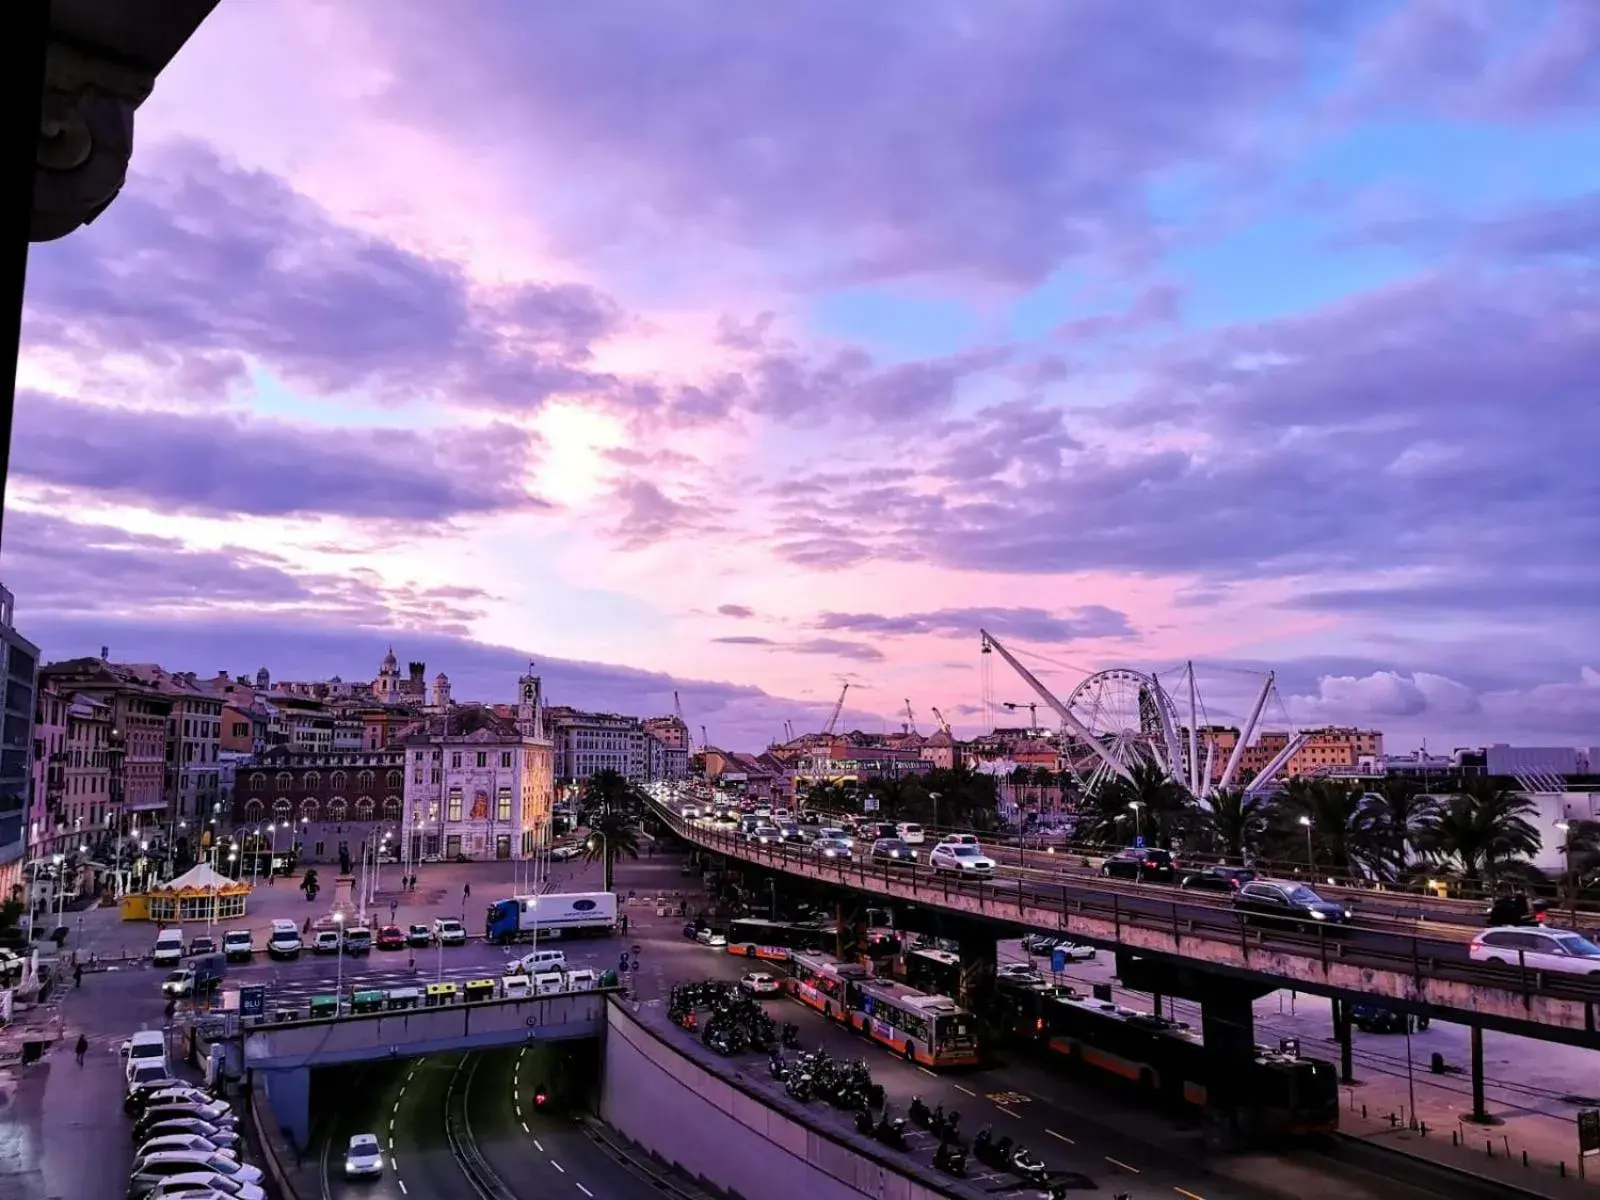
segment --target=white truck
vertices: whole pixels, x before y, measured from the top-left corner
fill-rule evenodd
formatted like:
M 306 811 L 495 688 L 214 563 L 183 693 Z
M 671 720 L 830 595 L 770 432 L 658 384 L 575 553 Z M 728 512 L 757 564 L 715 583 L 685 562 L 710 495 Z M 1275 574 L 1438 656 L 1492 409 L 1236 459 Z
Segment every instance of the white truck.
M 591 893 L 554 893 L 520 896 L 496 901 L 489 909 L 485 936 L 491 941 L 500 944 L 525 939 L 605 935 L 615 932 L 618 912 L 616 894 L 607 892 Z

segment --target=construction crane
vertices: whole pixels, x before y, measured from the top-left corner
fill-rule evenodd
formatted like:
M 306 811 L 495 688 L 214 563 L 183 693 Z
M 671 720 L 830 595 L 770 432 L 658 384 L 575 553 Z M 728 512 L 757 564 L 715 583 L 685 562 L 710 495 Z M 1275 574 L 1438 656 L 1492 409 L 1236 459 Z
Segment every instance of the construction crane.
M 687 730 L 687 726 L 678 690 L 674 690 L 673 694 L 674 700 L 674 711 L 677 722 Z
M 950 725 L 937 707 L 933 707 L 931 710 L 937 721 L 941 730 L 948 736 L 953 737 Z
M 836 727 L 850 686 L 849 682 L 845 682 L 835 706 L 824 730 L 825 735 L 831 736 L 835 733 Z
M 701 749 L 702 752 L 709 750 L 709 741 L 706 726 L 702 724 L 701 729 L 702 734 Z
M 907 722 L 907 731 L 913 733 L 918 733 L 915 715 L 910 699 L 906 698 L 904 711 Z
M 1037 721 L 1037 702 L 1002 702 L 1003 707 L 1013 712 L 1025 708 L 1030 712 L 1031 729 L 1036 732 L 1038 728 Z
M 793 724 L 791 720 L 786 719 L 783 723 L 786 743 L 794 741 L 794 736 Z

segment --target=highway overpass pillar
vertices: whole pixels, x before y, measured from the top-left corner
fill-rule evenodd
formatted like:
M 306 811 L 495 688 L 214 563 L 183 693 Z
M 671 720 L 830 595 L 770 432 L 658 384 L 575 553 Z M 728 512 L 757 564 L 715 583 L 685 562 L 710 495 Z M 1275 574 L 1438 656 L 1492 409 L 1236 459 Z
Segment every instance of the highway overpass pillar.
M 298 1151 L 303 1152 L 308 1146 L 310 1131 L 311 1070 L 308 1066 L 295 1069 L 264 1071 L 263 1078 L 275 1121 L 289 1138 Z
M 992 935 L 968 931 L 959 938 L 959 985 L 956 1000 L 963 1007 L 973 1012 L 983 1012 L 992 996 L 996 976 L 997 962 L 997 939 Z
M 1483 1035 L 1481 1026 L 1471 1025 L 1470 1030 L 1471 1084 L 1473 1109 L 1470 1119 L 1475 1123 L 1490 1124 L 1492 1120 L 1486 1110 L 1484 1090 Z
M 1347 1000 L 1335 999 L 1331 1002 L 1335 1035 L 1340 1051 L 1340 1080 L 1342 1084 L 1351 1084 L 1355 1082 L 1353 1074 L 1351 1023 Z
M 1205 1122 L 1207 1143 L 1216 1149 L 1231 1150 L 1240 1148 L 1253 1140 L 1254 1132 L 1243 1118 L 1249 1110 L 1240 1082 L 1249 1078 L 1249 1072 L 1242 1067 L 1254 1058 L 1253 991 L 1215 985 L 1208 995 L 1201 1000 L 1201 1019 L 1204 1048 L 1210 1061 L 1210 1077 L 1207 1085 Z

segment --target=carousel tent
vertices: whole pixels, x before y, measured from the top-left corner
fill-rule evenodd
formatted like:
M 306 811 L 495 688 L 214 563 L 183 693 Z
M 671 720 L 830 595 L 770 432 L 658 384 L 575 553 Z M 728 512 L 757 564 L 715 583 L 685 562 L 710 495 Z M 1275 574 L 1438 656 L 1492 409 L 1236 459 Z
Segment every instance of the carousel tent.
M 149 918 L 160 922 L 209 921 L 236 918 L 245 915 L 246 899 L 251 889 L 246 883 L 223 876 L 202 862 L 175 879 L 151 888 L 148 894 Z

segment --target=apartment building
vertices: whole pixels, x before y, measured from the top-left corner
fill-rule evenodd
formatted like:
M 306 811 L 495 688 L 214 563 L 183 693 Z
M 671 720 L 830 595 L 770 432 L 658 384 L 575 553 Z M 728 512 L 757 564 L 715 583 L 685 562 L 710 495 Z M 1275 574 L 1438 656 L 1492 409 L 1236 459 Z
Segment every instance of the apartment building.
M 35 696 L 38 683 L 39 649 L 14 628 L 14 597 L 10 591 L 0 586 L 0 646 L 3 657 L 4 696 L 0 700 L 0 895 L 8 894 L 11 886 L 21 881 L 22 863 L 25 856 L 27 820 L 31 806 L 32 765 L 34 746 Z
M 555 776 L 562 783 L 580 783 L 601 770 L 613 770 L 639 784 L 648 779 L 649 758 L 643 724 L 638 718 L 608 713 L 588 713 L 566 706 L 553 706 L 545 710 L 545 721 L 553 748 Z
M 404 751 L 399 747 L 371 751 L 363 749 L 304 752 L 285 745 L 270 747 L 258 756 L 233 764 L 234 784 L 231 814 L 234 831 L 260 830 L 265 838 L 275 838 L 278 850 L 298 843 L 305 858 L 317 862 L 338 861 L 341 849 L 356 859 L 362 841 L 376 829 L 400 834 L 402 812 Z

